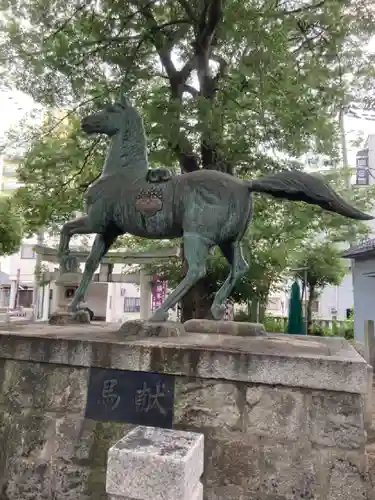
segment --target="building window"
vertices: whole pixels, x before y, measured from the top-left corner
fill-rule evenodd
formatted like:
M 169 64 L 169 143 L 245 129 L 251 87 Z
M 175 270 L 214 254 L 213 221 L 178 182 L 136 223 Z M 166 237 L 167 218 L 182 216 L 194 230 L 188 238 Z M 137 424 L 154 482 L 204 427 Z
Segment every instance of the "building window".
M 124 312 L 129 313 L 133 313 L 140 312 L 140 298 L 138 297 L 125 297 L 124 300 Z
M 36 256 L 33 245 L 22 245 L 21 248 L 21 259 L 34 259 Z

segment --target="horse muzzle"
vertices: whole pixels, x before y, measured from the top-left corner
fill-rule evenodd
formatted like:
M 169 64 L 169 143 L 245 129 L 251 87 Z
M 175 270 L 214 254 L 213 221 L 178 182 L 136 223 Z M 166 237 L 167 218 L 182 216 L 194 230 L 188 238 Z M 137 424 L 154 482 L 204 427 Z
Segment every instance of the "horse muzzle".
M 99 121 L 94 119 L 91 117 L 86 117 L 81 120 L 81 128 L 85 133 L 90 134 L 100 133 L 101 129 Z

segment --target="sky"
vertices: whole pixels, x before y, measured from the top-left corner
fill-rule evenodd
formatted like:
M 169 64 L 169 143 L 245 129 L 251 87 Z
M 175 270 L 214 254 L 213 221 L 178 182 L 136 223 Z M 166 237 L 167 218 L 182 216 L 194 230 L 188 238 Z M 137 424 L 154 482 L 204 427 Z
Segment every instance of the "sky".
M 36 106 L 32 98 L 20 92 L 9 92 L 0 92 L 0 115 L 2 119 L 0 122 L 0 143 L 3 143 L 4 134 L 8 128 L 13 126 Z M 355 158 L 358 147 L 350 143 L 360 137 L 364 141 L 369 134 L 375 133 L 375 121 L 369 121 L 361 119 L 356 119 L 349 117 L 345 117 L 345 126 L 348 149 L 349 162 L 351 166 L 355 166 Z

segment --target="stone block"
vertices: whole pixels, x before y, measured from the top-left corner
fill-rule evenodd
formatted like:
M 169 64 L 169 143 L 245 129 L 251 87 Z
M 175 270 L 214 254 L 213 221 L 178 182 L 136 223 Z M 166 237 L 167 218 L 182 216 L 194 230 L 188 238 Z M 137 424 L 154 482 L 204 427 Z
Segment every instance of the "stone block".
M 306 413 L 304 394 L 300 391 L 286 388 L 263 386 L 253 386 L 246 389 L 245 422 L 246 430 L 250 434 L 273 437 L 280 439 L 296 440 L 301 438 L 306 431 L 307 411 Z
M 60 326 L 64 326 L 78 324 L 90 324 L 90 316 L 87 310 L 79 310 L 73 313 L 61 311 L 57 311 L 51 314 L 49 321 L 50 325 Z
M 3 481 L 2 498 L 12 500 L 51 500 L 51 493 L 53 486 L 53 482 L 51 476 L 50 465 L 47 463 L 36 464 L 27 460 L 19 460 L 12 463 L 5 478 L 1 478 Z
M 314 499 L 325 500 L 325 496 L 320 496 L 323 490 L 321 474 L 324 470 L 320 463 L 319 457 L 310 446 L 297 443 L 294 445 L 269 442 L 264 444 L 263 451 L 264 461 L 262 465 L 262 479 L 260 490 L 264 495 L 264 498 L 279 498 L 283 500 L 310 499 Z
M 203 470 L 203 452 L 204 442 L 203 435 L 179 431 L 156 428 L 137 427 L 111 448 L 108 454 L 106 492 L 110 495 L 140 500 L 191 500 L 200 480 Z
M 72 465 L 59 462 L 60 463 L 54 463 L 52 467 L 53 487 L 53 492 L 49 500 L 91 500 L 93 495 L 86 494 L 90 473 L 90 469 L 87 467 L 80 467 L 76 465 Z
M 259 487 L 261 479 L 261 469 L 260 458 L 262 455 L 262 449 L 259 437 L 238 433 L 230 433 L 226 432 L 219 434 L 216 432 L 208 432 L 205 436 L 205 463 L 204 482 L 206 493 L 210 488 L 217 487 L 223 488 L 228 486 L 237 487 L 244 491 L 254 491 Z
M 178 378 L 175 382 L 175 396 L 174 423 L 180 427 L 192 427 L 197 429 L 206 428 L 215 428 L 233 430 L 239 430 L 241 427 L 241 416 L 238 401 L 241 396 L 235 383 L 220 382 L 213 380 L 197 380 L 185 378 Z
M 356 394 L 327 392 L 320 392 L 314 391 L 307 397 L 308 405 L 308 415 L 309 435 L 312 442 L 321 446 L 336 447 L 346 449 L 364 448 L 366 441 L 366 433 L 364 427 L 364 405 L 362 395 Z
M 328 486 L 325 497 L 328 500 L 355 500 L 353 499 L 373 500 L 373 488 L 369 476 L 368 463 L 365 456 L 357 453 L 349 452 L 340 454 L 334 451 L 326 456 L 325 464 L 330 473 Z
M 0 396 L 0 403 L 21 408 L 42 408 L 46 410 L 77 412 L 83 413 L 86 402 L 88 382 L 88 370 L 65 366 L 54 366 L 49 364 L 21 362 L 7 360 L 3 374 L 2 386 Z
M 189 333 L 218 334 L 247 337 L 262 336 L 266 335 L 264 325 L 259 323 L 238 322 L 232 321 L 218 321 L 202 319 L 192 319 L 185 322 L 184 325 L 185 331 Z
M 77 286 L 79 285 L 83 275 L 81 272 L 66 272 L 58 275 L 56 281 L 56 285 L 64 286 Z
M 102 327 L 78 325 L 59 329 L 48 325 L 30 325 L 21 332 L 0 332 L 0 350 L 2 357 L 7 359 L 67 364 L 71 366 L 87 367 L 91 366 L 140 371 L 148 371 L 212 379 L 217 379 L 258 384 L 278 385 L 367 394 L 367 364 L 349 343 L 343 339 L 331 338 L 292 338 L 287 335 L 269 335 L 262 337 L 248 337 L 208 334 L 191 334 L 166 338 L 150 337 L 133 341 L 135 337 L 128 337 L 127 342 L 119 332 L 113 331 L 113 326 L 107 325 Z
M 184 327 L 181 323 L 175 322 L 154 322 L 143 320 L 129 320 L 122 324 L 118 331 L 120 333 L 129 340 L 135 339 L 133 340 L 152 337 L 177 337 L 186 333 Z

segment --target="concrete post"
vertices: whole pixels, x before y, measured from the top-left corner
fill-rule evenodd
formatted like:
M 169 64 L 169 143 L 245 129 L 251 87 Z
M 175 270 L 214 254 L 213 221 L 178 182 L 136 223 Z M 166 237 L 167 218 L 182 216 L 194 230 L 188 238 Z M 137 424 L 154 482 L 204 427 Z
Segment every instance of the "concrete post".
M 17 291 L 17 280 L 12 280 L 11 283 L 10 291 L 9 304 L 9 308 L 12 309 L 15 307 L 15 299 Z
M 110 500 L 203 500 L 203 487 L 200 481 L 203 471 L 204 438 L 202 434 L 157 428 L 143 427 L 137 427 L 109 449 L 107 466 L 106 491 Z
M 152 287 L 149 274 L 148 276 L 145 271 L 141 269 L 140 274 L 140 320 L 147 320 L 150 318 L 151 314 Z
M 375 362 L 375 328 L 373 320 L 366 320 L 364 326 L 364 336 L 365 354 L 365 358 L 368 363 L 374 368 Z
M 364 411 L 365 425 L 368 431 L 372 426 L 372 417 L 373 409 L 372 411 L 373 401 L 373 371 L 375 364 L 375 329 L 373 320 L 366 320 L 364 323 L 364 358 L 368 364 L 367 373 L 368 374 L 367 379 L 368 391 L 366 396 L 364 399 L 364 405 L 365 413 Z

